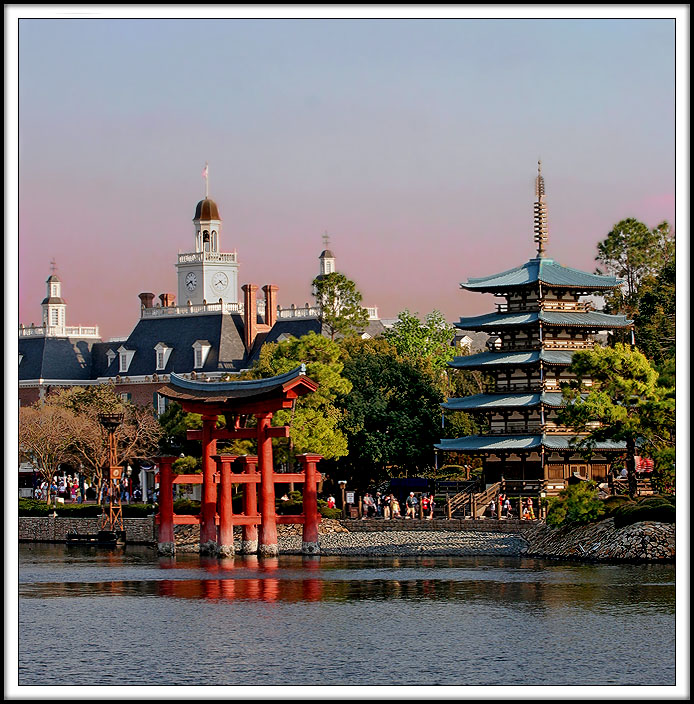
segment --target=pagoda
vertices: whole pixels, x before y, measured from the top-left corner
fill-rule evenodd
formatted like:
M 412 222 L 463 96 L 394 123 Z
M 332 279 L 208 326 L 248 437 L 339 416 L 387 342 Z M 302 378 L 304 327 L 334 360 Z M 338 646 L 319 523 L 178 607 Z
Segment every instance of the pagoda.
M 484 372 L 487 383 L 483 393 L 462 398 L 450 398 L 442 407 L 449 411 L 465 411 L 488 421 L 485 434 L 442 440 L 437 449 L 482 459 L 484 482 L 488 485 L 509 480 L 521 486 L 526 481 L 531 480 L 549 494 L 558 493 L 573 476 L 605 483 L 614 453 L 625 453 L 624 443 L 606 441 L 594 446 L 590 459 L 576 450 L 573 442 L 579 435 L 559 423 L 558 412 L 563 404 L 561 384 L 573 378 L 568 369 L 575 351 L 590 349 L 596 344 L 598 333 L 631 329 L 633 343 L 633 323 L 624 316 L 599 313 L 586 297 L 619 288 L 621 281 L 613 276 L 598 275 L 563 266 L 545 255 L 548 234 L 544 179 L 539 161 L 534 209 L 534 238 L 537 245 L 537 256 L 519 267 L 486 277 L 472 278 L 459 285 L 464 289 L 481 293 L 491 293 L 504 301 L 497 304 L 495 312 L 461 319 L 455 326 L 465 330 L 483 331 L 489 334 L 488 351 L 473 355 L 456 357 L 450 364 L 452 368 Z

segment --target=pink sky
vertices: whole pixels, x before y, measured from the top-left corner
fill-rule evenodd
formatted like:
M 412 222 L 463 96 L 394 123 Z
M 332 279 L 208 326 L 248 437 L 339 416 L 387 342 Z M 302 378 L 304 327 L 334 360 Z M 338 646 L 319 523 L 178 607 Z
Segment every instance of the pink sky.
M 176 252 L 193 250 L 193 212 L 205 189 L 200 170 L 209 161 L 211 193 L 223 217 L 221 249 L 239 251 L 240 283 L 277 284 L 281 305 L 312 303 L 310 289 L 327 229 L 339 270 L 357 282 L 365 304 L 378 306 L 381 317 L 393 317 L 406 308 L 423 315 L 437 308 L 450 320 L 491 309 L 490 297 L 460 291 L 460 281 L 518 266 L 533 256 L 532 211 L 537 159 L 542 157 L 550 224 L 548 255 L 565 265 L 593 271 L 597 244 L 620 219 L 634 216 L 651 227 L 675 219 L 674 23 L 666 20 L 437 21 L 237 21 L 30 21 L 20 24 L 18 273 L 20 323 L 38 323 L 52 257 L 62 280 L 69 325 L 99 325 L 103 338 L 128 335 L 139 317 L 139 292 L 176 292 Z M 205 41 L 204 55 L 186 50 Z

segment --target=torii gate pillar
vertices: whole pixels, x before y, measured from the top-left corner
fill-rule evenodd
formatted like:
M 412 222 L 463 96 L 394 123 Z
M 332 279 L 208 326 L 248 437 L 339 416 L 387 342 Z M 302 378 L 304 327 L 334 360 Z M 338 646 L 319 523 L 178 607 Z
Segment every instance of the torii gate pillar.
M 216 555 L 218 551 L 216 517 L 217 490 L 214 480 L 216 465 L 213 457 L 216 453 L 216 440 L 213 436 L 213 432 L 216 428 L 217 416 L 202 416 L 202 462 L 203 490 L 201 510 L 200 537 L 200 554 Z
M 275 501 L 275 489 L 273 471 L 272 441 L 266 431 L 271 425 L 272 412 L 257 415 L 259 469 L 261 477 L 261 491 L 260 504 L 261 519 L 258 549 L 259 555 L 265 557 L 273 557 L 279 554 L 276 522 Z

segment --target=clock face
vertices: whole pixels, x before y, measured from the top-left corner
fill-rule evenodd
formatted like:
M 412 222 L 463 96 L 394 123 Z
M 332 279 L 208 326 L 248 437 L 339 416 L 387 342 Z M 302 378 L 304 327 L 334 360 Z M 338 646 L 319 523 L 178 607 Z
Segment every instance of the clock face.
M 213 285 L 216 290 L 221 291 L 227 287 L 228 283 L 228 279 L 225 273 L 221 272 L 217 272 L 213 277 Z
M 191 272 L 186 275 L 185 281 L 185 285 L 188 290 L 192 291 L 196 288 L 197 282 L 197 278 L 195 273 Z

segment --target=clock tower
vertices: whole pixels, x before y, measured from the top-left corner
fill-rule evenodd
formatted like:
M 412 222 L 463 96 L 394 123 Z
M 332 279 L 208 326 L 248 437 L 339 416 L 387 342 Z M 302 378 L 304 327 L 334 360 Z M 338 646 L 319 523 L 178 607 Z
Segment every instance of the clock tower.
M 178 293 L 177 306 L 185 306 L 189 302 L 194 305 L 218 303 L 220 299 L 225 303 L 238 304 L 238 261 L 236 252 L 224 253 L 220 251 L 220 234 L 222 221 L 216 203 L 207 196 L 197 204 L 193 220 L 195 250 L 188 253 L 179 253 L 177 265 L 178 281 Z

